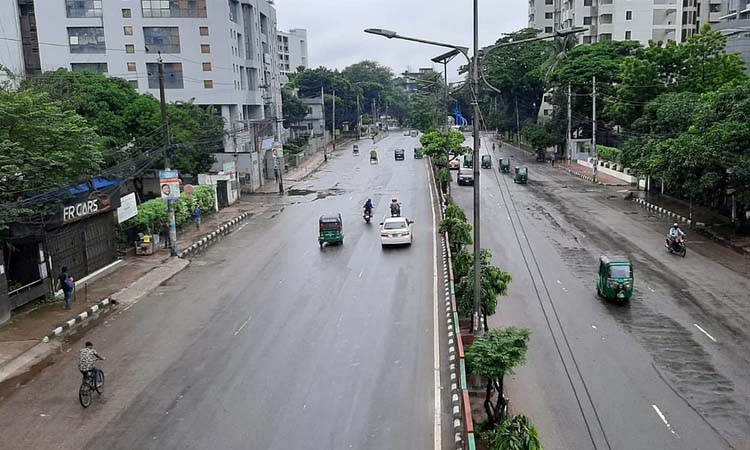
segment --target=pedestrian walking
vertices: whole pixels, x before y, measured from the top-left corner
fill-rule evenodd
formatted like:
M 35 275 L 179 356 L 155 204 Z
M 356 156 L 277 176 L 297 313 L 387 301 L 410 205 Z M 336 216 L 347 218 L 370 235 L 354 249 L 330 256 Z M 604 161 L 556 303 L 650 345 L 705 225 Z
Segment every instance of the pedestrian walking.
M 171 248 L 170 233 L 170 226 L 167 222 L 163 222 L 162 225 L 162 233 L 164 236 L 164 248 Z
M 556 158 L 556 154 L 554 152 L 550 157 L 552 167 L 554 167 Z
M 202 212 L 199 206 L 196 205 L 196 206 L 193 211 L 193 216 L 197 231 L 198 230 L 200 230 L 201 219 L 202 217 Z
M 71 309 L 72 299 L 73 292 L 75 287 L 74 279 L 69 275 L 67 266 L 63 266 L 60 273 L 58 277 L 60 289 L 63 291 L 66 309 Z

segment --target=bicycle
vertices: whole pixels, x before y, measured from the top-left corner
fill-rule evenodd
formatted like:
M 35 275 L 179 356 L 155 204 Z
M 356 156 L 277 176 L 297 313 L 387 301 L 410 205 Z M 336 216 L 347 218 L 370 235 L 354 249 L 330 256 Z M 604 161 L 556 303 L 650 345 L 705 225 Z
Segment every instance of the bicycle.
M 101 395 L 104 383 L 104 372 L 100 369 L 94 369 L 87 372 L 83 378 L 79 391 L 79 400 L 82 406 L 86 409 L 92 402 L 93 397 L 92 395 L 92 391 L 96 391 L 98 395 Z M 94 378 L 96 373 L 96 379 Z

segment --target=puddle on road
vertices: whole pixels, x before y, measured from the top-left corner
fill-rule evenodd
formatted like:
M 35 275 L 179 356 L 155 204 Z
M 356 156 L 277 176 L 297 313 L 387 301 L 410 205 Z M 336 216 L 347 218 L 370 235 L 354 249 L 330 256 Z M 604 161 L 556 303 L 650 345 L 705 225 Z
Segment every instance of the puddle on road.
M 302 189 L 290 189 L 286 192 L 288 196 L 304 196 L 308 195 L 313 194 L 316 192 L 312 190 Z

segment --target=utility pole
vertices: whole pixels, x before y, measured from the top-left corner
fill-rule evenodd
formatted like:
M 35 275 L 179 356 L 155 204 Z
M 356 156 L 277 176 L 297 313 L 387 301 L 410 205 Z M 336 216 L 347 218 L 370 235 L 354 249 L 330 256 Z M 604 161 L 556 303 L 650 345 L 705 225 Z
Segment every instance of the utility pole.
M 597 77 L 593 76 L 593 102 L 592 125 L 592 154 L 594 162 L 593 173 L 593 179 L 595 183 L 597 181 L 598 165 L 598 155 L 596 145 L 597 126 L 596 109 L 596 78 Z
M 336 93 L 335 88 L 332 92 L 333 92 L 333 96 L 332 119 L 332 125 L 333 143 L 332 148 L 335 153 L 336 147 Z
M 474 51 L 472 69 L 472 79 L 473 103 L 474 109 L 473 116 L 473 169 L 474 181 L 473 192 L 474 238 L 474 311 L 473 329 L 475 336 L 482 335 L 481 319 L 482 315 L 481 302 L 481 287 L 480 230 L 481 226 L 480 215 L 480 173 L 479 169 L 480 125 L 479 91 L 479 45 L 478 28 L 479 24 L 478 15 L 478 0 L 474 0 L 473 5 L 474 9 L 473 20 L 473 39 Z
M 385 107 L 386 125 L 386 131 L 388 131 L 389 118 L 388 113 L 388 102 L 386 98 L 385 103 Z
M 520 123 L 518 106 L 518 102 L 517 95 L 515 97 L 515 103 L 517 131 L 517 144 L 520 149 Z
M 571 161 L 572 159 L 572 108 L 571 101 L 572 99 L 571 86 L 569 82 L 568 89 L 568 97 L 567 112 L 568 116 L 567 125 L 567 138 L 568 156 L 568 160 Z
M 360 102 L 359 97 L 358 95 L 356 99 L 357 111 L 357 140 L 361 140 L 361 123 Z
M 159 87 L 162 125 L 164 137 L 164 159 L 165 171 L 171 170 L 171 160 L 170 156 L 171 148 L 171 141 L 169 127 L 164 81 L 164 63 L 159 53 L 158 65 Z M 168 205 L 169 234 L 170 244 L 170 252 L 172 256 L 177 256 L 177 239 L 174 200 L 167 199 Z
M 327 144 L 325 141 L 325 108 L 324 93 L 324 89 L 322 85 L 321 88 L 321 101 L 322 105 L 323 125 L 323 145 L 324 161 L 327 162 Z
M 374 97 L 372 100 L 372 122 L 371 126 L 375 126 L 376 122 L 376 105 Z M 374 133 L 376 134 L 373 134 L 373 141 L 375 137 L 375 135 L 378 133 Z

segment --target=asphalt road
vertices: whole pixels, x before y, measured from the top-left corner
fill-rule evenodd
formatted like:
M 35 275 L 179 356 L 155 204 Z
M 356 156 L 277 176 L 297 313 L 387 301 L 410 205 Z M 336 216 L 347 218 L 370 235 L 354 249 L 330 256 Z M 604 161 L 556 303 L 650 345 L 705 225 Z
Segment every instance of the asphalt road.
M 361 156 L 353 157 L 349 149 L 343 150 L 309 180 L 295 185 L 284 200 L 268 196 L 271 208 L 203 254 L 184 271 L 135 304 L 128 306 L 85 335 L 108 360 L 100 364 L 107 374 L 106 392 L 85 410 L 78 405 L 77 390 L 81 378 L 76 368 L 78 343 L 63 360 L 44 370 L 37 379 L 0 403 L 0 447 L 8 450 L 45 449 L 252 449 L 275 450 L 302 449 L 435 449 L 434 272 L 432 209 L 426 161 L 410 158 L 416 140 L 398 133 L 377 144 L 381 163 L 370 166 L 367 156 L 371 141 L 360 141 Z M 403 203 L 403 214 L 414 221 L 414 244 L 409 248 L 381 250 L 377 223 L 365 225 L 361 217 L 361 206 L 370 195 L 376 206 L 376 220 L 388 212 L 388 201 L 396 194 Z M 342 212 L 345 236 L 344 245 L 318 248 L 317 236 L 319 214 Z M 406 161 L 393 161 L 394 147 L 407 148 Z M 453 429 L 450 415 L 441 414 L 445 430 Z M 452 444 L 451 433 L 445 432 L 444 442 Z
M 490 326 L 520 325 L 532 329 L 528 363 L 508 379 L 511 412 L 528 414 L 539 428 L 545 449 L 686 450 L 750 449 L 750 260 L 696 235 L 689 236 L 687 258 L 671 255 L 662 246 L 669 223 L 624 200 L 617 188 L 598 187 L 546 165 L 534 163 L 528 155 L 506 146 L 493 151 L 491 141 L 484 139 L 481 153 L 493 153 L 493 169 L 481 169 L 482 247 L 492 250 L 496 264 L 513 275 L 509 296 L 501 299 L 497 314 L 490 318 Z M 632 300 L 625 306 L 599 299 L 594 291 L 599 255 L 626 255 L 635 262 L 636 291 Z M 498 173 L 497 157 L 511 157 L 514 165 L 529 166 L 529 185 L 515 185 L 510 176 Z M 453 195 L 472 218 L 472 188 L 453 186 Z

